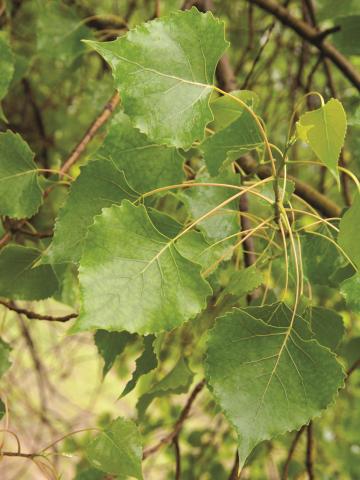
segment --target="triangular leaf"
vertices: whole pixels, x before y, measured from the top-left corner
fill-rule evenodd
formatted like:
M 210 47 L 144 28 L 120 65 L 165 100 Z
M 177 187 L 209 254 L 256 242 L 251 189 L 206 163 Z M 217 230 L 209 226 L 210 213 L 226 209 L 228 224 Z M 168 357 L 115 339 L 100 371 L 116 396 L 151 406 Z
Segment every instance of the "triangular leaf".
M 100 354 L 104 359 L 103 378 L 108 372 L 111 368 L 117 356 L 121 354 L 129 343 L 132 342 L 135 337 L 136 336 L 127 332 L 108 332 L 104 330 L 98 330 L 95 334 L 94 339 L 98 350 Z
M 95 218 L 94 224 L 89 230 L 85 244 L 84 253 L 80 263 L 80 280 L 83 303 L 82 313 L 74 327 L 74 331 L 99 328 L 109 330 L 125 330 L 142 334 L 156 333 L 174 328 L 198 314 L 205 306 L 206 297 L 211 294 L 211 288 L 200 275 L 200 266 L 184 258 L 178 251 L 172 240 L 162 234 L 155 228 L 143 206 L 134 207 L 129 201 L 123 201 L 122 205 L 104 209 L 101 215 Z
M 156 398 L 172 394 L 177 394 L 186 393 L 190 387 L 193 379 L 193 373 L 189 368 L 185 359 L 181 357 L 173 369 L 161 380 L 156 384 L 146 393 L 140 398 L 137 404 L 137 408 L 140 420 L 144 417 L 146 410 L 152 401 Z
M 132 391 L 135 387 L 140 377 L 153 370 L 157 367 L 158 363 L 158 359 L 154 351 L 153 344 L 156 336 L 151 335 L 147 335 L 149 336 L 144 337 L 144 349 L 140 357 L 136 361 L 136 366 L 135 370 L 132 375 L 132 377 L 125 387 L 121 395 L 123 397 Z
M 102 471 L 116 476 L 120 479 L 125 479 L 132 477 L 141 480 L 143 479 L 141 466 L 142 456 L 142 443 L 140 434 L 135 424 L 131 421 L 118 417 L 101 433 L 96 436 L 89 444 L 86 448 L 86 454 L 91 464 Z
M 209 335 L 206 365 L 206 375 L 215 397 L 238 433 L 240 462 L 242 466 L 250 452 L 260 442 L 291 430 L 298 429 L 331 403 L 339 388 L 343 385 L 344 375 L 342 368 L 330 350 L 321 346 L 314 340 L 304 340 L 293 328 L 276 326 L 254 317 L 247 309 L 234 309 L 233 312 L 219 319 Z
M 0 214 L 15 218 L 27 218 L 33 216 L 38 210 L 42 202 L 42 190 L 38 178 L 37 167 L 33 160 L 34 154 L 21 136 L 10 131 L 4 133 L 0 133 Z
M 309 307 L 304 315 L 304 318 L 309 320 L 311 329 L 314 337 L 320 344 L 329 348 L 335 352 L 343 337 L 345 330 L 342 318 L 338 313 L 333 310 L 322 307 Z
M 297 131 L 300 138 L 304 141 L 309 144 L 312 149 L 317 156 L 329 169 L 334 176 L 338 179 L 338 173 L 337 166 L 339 157 L 344 141 L 347 126 L 346 115 L 342 105 L 338 100 L 332 98 L 325 104 L 318 109 L 306 113 L 301 116 L 297 124 Z
M 0 296 L 21 300 L 38 300 L 47 298 L 54 294 L 58 287 L 58 280 L 51 266 L 43 265 L 37 267 L 33 267 L 38 261 L 41 255 L 40 251 L 34 248 L 11 244 L 4 247 L 0 252 Z
M 340 291 L 344 298 L 349 309 L 356 313 L 360 313 L 360 274 L 358 273 L 343 281 L 340 286 Z
M 205 126 L 213 119 L 209 104 L 216 64 L 228 45 L 224 38 L 224 24 L 213 17 L 210 12 L 204 14 L 193 8 L 185 12 L 176 12 L 137 27 L 126 35 L 114 41 L 105 43 L 87 42 L 105 58 L 112 68 L 116 86 L 120 90 L 125 111 L 133 121 L 134 125 L 156 142 L 187 148 L 197 139 L 203 140 Z

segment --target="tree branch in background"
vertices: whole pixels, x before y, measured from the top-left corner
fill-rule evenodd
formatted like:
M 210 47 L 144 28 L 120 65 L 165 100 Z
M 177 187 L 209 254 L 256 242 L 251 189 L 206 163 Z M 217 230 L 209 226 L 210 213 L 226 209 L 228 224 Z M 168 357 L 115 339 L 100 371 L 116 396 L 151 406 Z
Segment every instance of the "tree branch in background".
M 73 313 L 63 316 L 57 317 L 49 315 L 45 315 L 39 314 L 17 306 L 12 302 L 5 301 L 0 299 L 0 304 L 8 309 L 17 313 L 21 315 L 25 315 L 27 318 L 37 320 L 47 321 L 62 322 L 66 322 L 74 318 L 78 317 L 78 313 Z
M 314 480 L 314 476 L 313 457 L 313 426 L 311 420 L 310 422 L 306 428 L 307 433 L 307 437 L 306 458 L 306 467 L 308 475 L 309 480 Z
M 104 107 L 100 114 L 90 126 L 85 134 L 81 140 L 76 146 L 66 160 L 61 168 L 60 172 L 63 174 L 68 172 L 73 165 L 79 158 L 82 153 L 86 148 L 88 144 L 93 138 L 102 125 L 106 122 L 113 112 L 118 104 L 120 100 L 120 94 L 116 91 Z
M 283 469 L 281 480 L 287 480 L 288 478 L 288 472 L 290 464 L 296 449 L 298 443 L 301 437 L 301 436 L 305 429 L 304 425 L 300 430 L 296 432 L 295 436 L 291 444 Z
M 320 50 L 324 57 L 329 58 L 349 81 L 360 91 L 360 74 L 348 60 L 331 44 L 325 41 L 325 36 L 329 35 L 334 30 L 321 32 L 308 24 L 290 14 L 288 10 L 282 6 L 275 0 L 247 0 L 274 16 L 286 26 L 292 29 L 301 37 Z

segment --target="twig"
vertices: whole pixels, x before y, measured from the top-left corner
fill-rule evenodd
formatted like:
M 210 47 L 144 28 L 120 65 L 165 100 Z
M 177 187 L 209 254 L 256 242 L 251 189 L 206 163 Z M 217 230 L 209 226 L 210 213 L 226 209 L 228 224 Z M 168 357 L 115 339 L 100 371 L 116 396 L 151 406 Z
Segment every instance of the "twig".
M 291 444 L 283 469 L 281 480 L 287 480 L 288 478 L 288 472 L 290 464 L 296 448 L 301 436 L 305 429 L 304 425 L 299 431 L 297 431 L 295 436 Z
M 180 480 L 181 474 L 181 454 L 180 449 L 178 436 L 176 436 L 173 440 L 173 444 L 174 446 L 176 463 L 175 474 L 175 480 Z
M 104 107 L 100 114 L 90 126 L 85 134 L 81 140 L 76 146 L 71 153 L 64 163 L 60 170 L 61 174 L 67 173 L 72 166 L 78 159 L 89 143 L 103 124 L 107 121 L 118 104 L 120 100 L 119 93 L 116 91 Z
M 236 449 L 235 457 L 234 459 L 234 463 L 228 480 L 238 480 L 239 478 L 239 458 L 238 449 Z
M 308 475 L 309 480 L 314 480 L 315 476 L 314 477 L 313 456 L 313 433 L 312 424 L 311 420 L 309 424 L 307 427 L 307 437 L 306 458 L 306 467 Z
M 360 359 L 359 357 L 348 370 L 347 373 L 346 381 L 347 381 L 354 371 L 360 368 Z
M 77 317 L 79 315 L 76 313 L 72 313 L 64 316 L 58 317 L 53 316 L 49 315 L 45 315 L 39 314 L 17 306 L 12 302 L 8 302 L 0 299 L 0 304 L 4 306 L 8 309 L 17 313 L 21 315 L 25 315 L 27 318 L 37 320 L 47 321 L 62 322 L 66 322 L 72 319 Z
M 322 52 L 323 56 L 329 58 L 349 81 L 360 91 L 360 74 L 350 62 L 331 44 L 324 40 L 324 37 L 333 32 L 326 31 L 324 32 L 320 32 L 310 25 L 295 17 L 285 8 L 275 0 L 248 0 L 252 3 L 274 16 L 286 26 L 292 29 L 301 37 L 316 47 Z
M 147 458 L 155 453 L 160 449 L 167 444 L 171 443 L 179 434 L 183 426 L 183 425 L 189 414 L 193 403 L 200 392 L 201 392 L 205 385 L 205 378 L 196 385 L 186 403 L 172 431 L 161 439 L 158 443 L 148 449 L 144 450 L 143 455 L 143 460 L 147 459 Z

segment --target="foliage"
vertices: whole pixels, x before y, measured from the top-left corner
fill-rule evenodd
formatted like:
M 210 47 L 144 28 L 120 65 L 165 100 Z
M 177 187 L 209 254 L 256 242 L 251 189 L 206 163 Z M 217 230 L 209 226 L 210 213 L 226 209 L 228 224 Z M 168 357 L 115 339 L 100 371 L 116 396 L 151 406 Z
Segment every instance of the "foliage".
M 356 2 L 347 2 L 347 8 L 331 0 L 321 0 L 290 6 L 286 22 L 265 0 L 244 2 L 125 2 L 121 8 L 110 1 L 30 1 L 3 2 L 0 12 L 0 102 L 0 212 L 2 220 L 0 246 L 0 302 L 5 312 L 0 331 L 0 417 L 4 423 L 0 452 L 5 475 L 14 478 L 16 456 L 26 456 L 35 469 L 28 478 L 74 478 L 79 479 L 174 478 L 193 479 L 226 478 L 271 478 L 270 467 L 286 478 L 312 478 L 320 471 L 324 478 L 354 479 L 359 473 L 359 416 L 353 407 L 359 396 L 360 214 L 358 90 L 359 50 L 354 42 L 360 17 Z M 24 442 L 21 422 L 12 431 L 13 416 L 21 402 L 10 388 L 21 368 L 30 374 L 24 385 L 24 396 L 51 438 L 31 451 L 13 449 L 12 441 Z M 72 390 L 93 384 L 100 398 L 84 393 L 88 405 L 79 416 L 72 416 L 73 401 L 66 400 L 66 381 Z M 48 357 L 63 373 L 54 387 Z M 76 355 L 84 350 L 85 370 L 77 374 Z M 308 39 L 307 28 L 327 38 Z M 175 462 L 165 446 L 174 445 Z M 29 356 L 22 366 L 23 344 Z M 111 403 L 100 393 L 108 388 Z M 38 404 L 32 405 L 34 383 Z M 72 456 L 67 465 L 61 454 Z M 99 366 L 95 375 L 91 362 Z

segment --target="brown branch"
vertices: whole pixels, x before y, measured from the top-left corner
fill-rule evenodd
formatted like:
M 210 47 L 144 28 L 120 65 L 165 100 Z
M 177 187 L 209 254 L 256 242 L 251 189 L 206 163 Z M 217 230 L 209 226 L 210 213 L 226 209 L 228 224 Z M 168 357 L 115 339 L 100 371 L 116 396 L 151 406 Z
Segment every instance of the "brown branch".
M 311 420 L 310 422 L 306 429 L 307 431 L 307 437 L 306 458 L 306 467 L 308 475 L 309 480 L 314 480 L 315 476 L 314 477 L 313 456 L 313 428 Z
M 327 31 L 321 32 L 303 21 L 295 17 L 285 8 L 275 0 L 247 0 L 249 1 L 277 18 L 282 23 L 293 30 L 301 37 L 320 50 L 324 57 L 329 58 L 349 81 L 360 91 L 360 74 L 348 60 L 331 44 L 324 40 L 324 35 L 327 35 L 332 32 Z
M 21 315 L 25 315 L 27 318 L 37 320 L 47 321 L 62 322 L 66 322 L 74 318 L 78 317 L 78 313 L 72 313 L 64 316 L 58 317 L 53 316 L 49 315 L 45 315 L 39 314 L 17 306 L 12 302 L 8 302 L 0 299 L 0 304 L 8 309 L 17 313 Z
M 193 403 L 200 392 L 201 392 L 205 385 L 205 378 L 196 385 L 188 399 L 172 431 L 161 439 L 159 442 L 152 447 L 150 447 L 143 452 L 143 460 L 147 459 L 147 458 L 155 453 L 159 450 L 164 446 L 172 442 L 179 434 L 182 429 L 183 425 L 189 414 Z
M 346 381 L 347 381 L 354 371 L 360 368 L 360 358 L 356 360 L 348 370 L 347 372 L 347 376 Z
M 92 139 L 101 127 L 108 119 L 120 101 L 120 97 L 118 92 L 116 91 L 111 98 L 104 107 L 100 114 L 90 126 L 85 134 L 81 140 L 76 146 L 71 153 L 62 166 L 60 171 L 62 174 L 67 173 L 72 166 L 79 158 L 82 153 L 86 148 L 88 144 Z
M 175 471 L 175 480 L 180 480 L 181 476 L 181 454 L 180 449 L 178 436 L 176 436 L 173 440 L 173 442 L 175 453 L 176 466 Z
M 288 478 L 288 472 L 290 464 L 296 448 L 301 436 L 305 429 L 304 425 L 298 432 L 296 432 L 295 436 L 291 444 L 283 469 L 281 480 L 287 480 Z
M 237 448 L 235 454 L 234 463 L 228 480 L 238 480 L 239 478 L 239 455 L 238 450 Z

